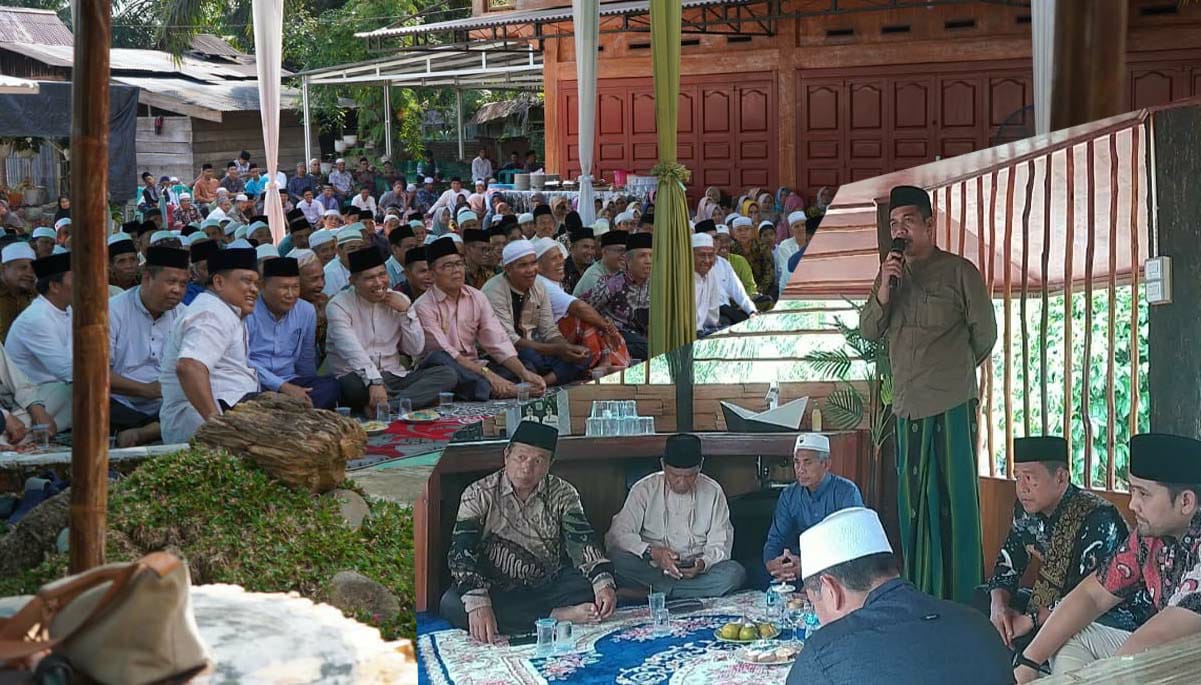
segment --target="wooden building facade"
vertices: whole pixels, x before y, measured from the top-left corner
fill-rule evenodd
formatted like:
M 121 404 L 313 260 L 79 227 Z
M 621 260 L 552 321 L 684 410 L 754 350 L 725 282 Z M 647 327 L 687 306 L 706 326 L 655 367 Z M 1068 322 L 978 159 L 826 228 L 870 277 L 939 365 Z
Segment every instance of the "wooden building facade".
M 683 32 L 678 157 L 694 173 L 688 195 L 695 197 L 711 184 L 736 195 L 751 186 L 799 188 L 810 197 L 822 186 L 830 187 L 1023 138 L 1033 134 L 1030 8 L 1002 3 L 897 2 L 885 9 L 859 2 L 818 3 L 784 0 L 763 5 L 767 13 L 778 5 L 780 18 L 761 22 L 774 30 L 717 33 Z M 650 42 L 643 15 L 632 29 L 606 33 L 603 19 L 598 68 L 596 165 L 606 179 L 618 168 L 645 174 L 657 160 Z M 1125 110 L 1149 106 L 1201 94 L 1201 6 L 1160 0 L 1130 0 Z M 547 168 L 573 175 L 578 173 L 575 46 L 569 37 L 534 40 L 543 47 Z M 555 35 L 548 24 L 536 25 L 538 12 L 564 6 L 563 0 L 475 0 L 476 18 L 482 21 L 515 21 L 505 17 L 530 16 L 540 35 Z M 686 4 L 684 18 L 701 18 L 715 6 L 754 5 L 744 2 Z M 571 33 L 567 21 L 559 34 Z

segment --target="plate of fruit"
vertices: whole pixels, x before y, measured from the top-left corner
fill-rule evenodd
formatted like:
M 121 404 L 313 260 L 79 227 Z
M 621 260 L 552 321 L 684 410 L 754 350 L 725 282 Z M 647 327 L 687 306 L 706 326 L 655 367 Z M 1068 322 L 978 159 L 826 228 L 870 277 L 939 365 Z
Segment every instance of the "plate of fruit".
M 735 657 L 740 661 L 750 664 L 772 666 L 791 664 L 802 649 L 801 644 L 783 643 L 768 641 L 761 641 L 736 650 Z
M 404 421 L 412 423 L 430 423 L 435 422 L 441 419 L 441 415 L 436 410 L 430 409 L 411 411 L 399 418 Z
M 761 640 L 770 640 L 780 635 L 780 629 L 772 623 L 756 623 L 743 619 L 744 620 L 727 623 L 715 631 L 715 636 L 718 640 L 728 642 L 749 643 Z

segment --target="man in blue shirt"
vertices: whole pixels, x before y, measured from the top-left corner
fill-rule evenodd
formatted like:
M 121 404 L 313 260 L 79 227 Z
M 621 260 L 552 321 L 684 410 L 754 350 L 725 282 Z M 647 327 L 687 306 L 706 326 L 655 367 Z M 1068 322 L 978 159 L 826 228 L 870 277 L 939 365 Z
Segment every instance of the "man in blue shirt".
M 202 240 L 192 244 L 189 248 L 191 266 L 190 273 L 190 279 L 182 301 L 183 306 L 189 305 L 201 293 L 205 291 L 208 278 L 207 259 L 220 250 L 220 243 L 212 240 Z
M 264 389 L 288 395 L 310 403 L 314 408 L 335 409 L 339 396 L 339 385 L 334 377 L 317 375 L 316 325 L 316 310 L 312 304 L 300 299 L 299 265 L 295 258 L 279 257 L 265 260 L 262 266 L 263 285 L 253 313 L 246 319 L 249 341 L 249 363 L 255 370 Z
M 966 605 L 931 597 L 900 578 L 892 549 L 875 510 L 857 507 L 839 511 L 805 531 L 799 538 L 804 591 L 822 627 L 810 636 L 788 674 L 787 685 L 818 685 L 852 683 L 888 683 L 892 685 L 926 685 L 934 683 L 971 683 L 975 685 L 1000 685 L 1014 682 L 1009 655 L 998 634 L 985 617 Z
M 828 438 L 822 434 L 811 433 L 798 436 L 794 449 L 793 463 L 796 483 L 785 488 L 778 499 L 772 523 L 763 550 L 763 568 L 757 569 L 754 578 L 758 587 L 765 587 L 771 579 L 778 581 L 795 581 L 800 568 L 796 552 L 798 535 L 836 511 L 850 507 L 863 507 L 863 502 L 859 489 L 852 481 L 829 473 L 830 448 Z

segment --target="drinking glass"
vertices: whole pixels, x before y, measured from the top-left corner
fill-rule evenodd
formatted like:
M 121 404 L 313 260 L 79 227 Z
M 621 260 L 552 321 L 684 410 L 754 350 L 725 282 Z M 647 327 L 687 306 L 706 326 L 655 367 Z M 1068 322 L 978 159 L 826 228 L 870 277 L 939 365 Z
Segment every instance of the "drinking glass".
M 454 393 L 444 392 L 438 394 L 438 406 L 445 408 L 453 408 L 454 402 Z
M 35 424 L 31 426 L 32 440 L 38 447 L 44 449 L 49 447 L 49 440 L 50 436 L 48 424 Z
M 662 592 L 652 592 L 648 594 L 648 603 L 652 618 L 656 612 L 665 608 L 666 595 Z
M 669 610 L 664 607 L 653 612 L 653 634 L 657 637 L 664 637 L 670 633 L 670 615 Z
M 348 407 L 342 407 L 340 406 L 335 409 L 342 417 L 346 418 L 350 418 L 351 413 L 351 409 Z
M 398 417 L 403 419 L 413 412 L 412 400 L 408 398 L 400 398 L 397 402 Z
M 536 657 L 545 657 L 549 656 L 553 653 L 554 631 L 555 633 L 556 620 L 552 618 L 542 618 L 535 622 L 537 640 L 535 654 Z
M 555 626 L 554 649 L 555 653 L 560 654 L 567 654 L 572 652 L 574 647 L 573 636 L 573 624 L 569 621 L 559 621 Z
M 637 435 L 638 417 L 627 416 L 620 419 L 620 435 Z
M 802 642 L 800 633 L 805 627 L 805 622 L 806 608 L 797 608 L 787 607 L 785 613 L 785 625 L 792 627 L 792 642 L 798 644 Z
M 516 401 L 520 404 L 524 404 L 528 402 L 530 398 L 530 385 L 527 383 L 518 383 L 516 386 Z
M 623 402 L 623 417 L 638 417 L 637 403 L 633 400 L 627 400 Z
M 602 420 L 594 417 L 586 418 L 586 437 L 600 437 L 603 429 Z
M 386 402 L 381 402 L 376 405 L 376 420 L 385 423 L 391 423 L 391 410 L 389 404 Z
M 640 435 L 650 435 L 654 434 L 654 417 L 638 417 L 638 431 Z
M 611 437 L 620 435 L 621 425 L 622 420 L 618 418 L 613 418 L 611 414 L 610 417 L 603 419 L 604 423 L 604 435 Z

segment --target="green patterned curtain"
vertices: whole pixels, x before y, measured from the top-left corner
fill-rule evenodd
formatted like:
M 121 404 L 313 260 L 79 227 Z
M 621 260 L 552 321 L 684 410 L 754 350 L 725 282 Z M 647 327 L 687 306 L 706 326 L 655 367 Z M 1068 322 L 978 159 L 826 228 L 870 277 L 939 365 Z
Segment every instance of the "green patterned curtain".
M 693 260 L 687 202 L 684 185 L 690 172 L 676 162 L 680 65 L 681 3 L 677 0 L 651 0 L 650 9 L 657 138 L 660 162 L 651 172 L 659 179 L 655 203 L 655 218 L 651 297 L 649 354 L 653 357 L 692 343 L 696 335 L 696 312 L 693 281 Z

